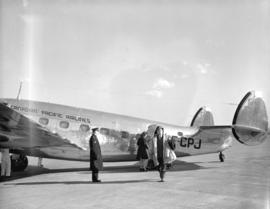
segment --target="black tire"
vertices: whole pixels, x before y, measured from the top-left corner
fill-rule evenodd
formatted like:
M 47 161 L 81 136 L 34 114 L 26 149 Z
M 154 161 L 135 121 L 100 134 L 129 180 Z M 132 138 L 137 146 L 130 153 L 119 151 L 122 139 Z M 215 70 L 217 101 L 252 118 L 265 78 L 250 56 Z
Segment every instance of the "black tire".
M 23 171 L 27 168 L 28 164 L 28 160 L 27 156 L 23 155 L 20 155 L 19 158 L 13 158 L 11 155 L 11 170 L 14 172 Z

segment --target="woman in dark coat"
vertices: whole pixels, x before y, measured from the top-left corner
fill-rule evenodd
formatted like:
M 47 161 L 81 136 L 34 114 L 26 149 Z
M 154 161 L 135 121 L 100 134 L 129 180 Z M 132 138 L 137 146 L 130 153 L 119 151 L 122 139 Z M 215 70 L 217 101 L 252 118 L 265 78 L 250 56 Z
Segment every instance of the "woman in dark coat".
M 91 130 L 93 131 L 93 132 L 91 137 L 89 141 L 90 153 L 90 170 L 92 170 L 92 181 L 95 182 L 101 182 L 98 178 L 98 174 L 100 169 L 101 171 L 103 167 L 103 163 L 100 146 L 98 139 L 96 135 L 96 130 L 97 132 L 98 128 L 95 128 Z
M 147 136 L 146 132 L 143 132 L 139 138 L 137 142 L 138 147 L 137 154 L 137 160 L 141 161 L 140 162 L 140 171 L 147 171 L 147 165 L 149 156 L 148 151 L 148 146 L 146 140 L 146 136 Z

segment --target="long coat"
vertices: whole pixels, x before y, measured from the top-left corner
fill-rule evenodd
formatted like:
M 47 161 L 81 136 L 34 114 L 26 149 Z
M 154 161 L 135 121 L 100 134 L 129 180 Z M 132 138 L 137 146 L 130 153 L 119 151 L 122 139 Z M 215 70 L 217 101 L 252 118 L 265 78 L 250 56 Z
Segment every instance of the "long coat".
M 103 166 L 103 162 L 101 152 L 100 145 L 96 135 L 93 134 L 90 138 L 89 142 L 90 152 L 90 170 L 95 171 L 102 170 Z
M 138 140 L 137 144 L 138 146 L 137 155 L 136 159 L 138 160 L 143 159 L 148 159 L 149 157 L 148 150 L 148 146 L 146 142 L 146 139 L 142 137 L 141 136 Z
M 163 159 L 165 163 L 167 163 L 171 161 L 171 156 L 169 155 L 171 155 L 173 151 L 170 146 L 169 143 L 168 137 L 165 135 L 163 135 Z M 154 136 L 150 147 L 151 151 L 152 154 L 151 154 L 150 158 L 154 161 L 154 165 L 156 165 L 158 164 L 157 155 L 157 148 L 158 150 L 157 143 L 157 138 L 158 137 Z

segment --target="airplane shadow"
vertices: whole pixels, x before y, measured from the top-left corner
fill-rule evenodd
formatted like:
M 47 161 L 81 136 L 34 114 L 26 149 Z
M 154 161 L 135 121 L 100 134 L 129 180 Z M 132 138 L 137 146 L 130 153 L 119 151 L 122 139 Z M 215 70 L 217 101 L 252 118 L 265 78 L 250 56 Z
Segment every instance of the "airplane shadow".
M 195 170 L 208 169 L 212 167 L 206 167 L 198 165 L 197 164 L 197 163 L 181 161 L 179 160 L 175 160 L 177 161 L 173 162 L 172 168 L 171 168 L 168 170 L 173 172 L 180 171 L 186 171 Z
M 203 163 L 212 164 L 217 164 L 222 163 L 218 160 L 214 161 L 210 161 L 204 162 L 206 161 L 202 162 L 204 161 L 200 162 L 192 162 L 195 164 Z
M 54 169 L 42 168 L 35 166 L 30 166 L 32 165 L 28 166 L 26 170 L 21 172 L 16 172 L 12 173 L 12 176 L 8 178 L 1 178 L 0 181 L 1 182 L 14 180 L 38 175 L 54 173 L 73 172 L 78 172 L 82 174 L 86 174 L 89 175 L 91 171 L 90 171 L 88 167 L 80 168 L 74 168 Z M 188 162 L 177 160 L 173 163 L 173 167 L 169 169 L 169 172 L 189 171 L 193 170 L 208 169 L 212 167 L 204 167 L 192 162 Z M 102 172 L 103 173 L 132 173 L 139 172 L 139 170 L 138 165 L 123 165 L 119 166 L 105 166 Z M 148 171 L 150 172 L 154 172 L 157 170 L 152 170 L 154 171 Z M 81 182 L 82 183 L 90 183 L 88 182 Z M 77 183 L 81 183 L 79 182 L 81 181 L 77 182 Z
M 194 163 L 177 160 L 173 163 L 173 165 L 168 171 L 176 172 L 177 171 L 184 171 L 195 170 L 204 169 L 208 169 L 209 167 L 208 168 L 198 165 Z M 122 166 L 105 166 L 102 172 L 105 173 L 124 173 L 139 172 L 139 168 L 138 165 L 126 165 Z M 89 174 L 89 169 L 86 170 L 88 171 L 81 171 L 81 173 L 85 173 Z M 158 170 L 156 170 L 151 170 L 147 172 L 154 172 Z
M 64 184 L 70 185 L 77 184 L 95 184 L 99 185 L 106 184 L 122 184 L 139 183 L 152 182 L 156 182 L 155 180 L 151 179 L 145 179 L 141 180 L 128 180 L 118 181 L 120 180 L 114 181 L 108 181 L 97 183 L 89 181 L 58 181 L 40 182 L 34 182 L 16 183 L 8 183 L 4 185 L 47 185 Z

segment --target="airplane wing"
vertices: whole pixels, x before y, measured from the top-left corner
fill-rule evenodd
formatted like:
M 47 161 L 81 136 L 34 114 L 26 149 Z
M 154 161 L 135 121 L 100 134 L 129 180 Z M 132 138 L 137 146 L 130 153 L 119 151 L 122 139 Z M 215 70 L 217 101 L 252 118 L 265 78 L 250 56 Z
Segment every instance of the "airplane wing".
M 36 123 L 2 103 L 0 103 L 0 145 L 18 153 L 28 155 L 42 157 L 54 158 L 65 159 L 73 159 L 75 156 L 72 154 L 77 153 L 82 155 L 86 155 L 86 151 L 76 145 L 71 143 L 68 139 L 65 139 L 59 135 L 55 133 L 53 133 L 47 129 Z

